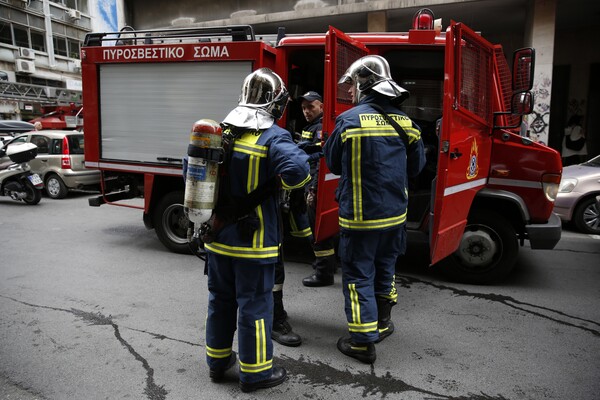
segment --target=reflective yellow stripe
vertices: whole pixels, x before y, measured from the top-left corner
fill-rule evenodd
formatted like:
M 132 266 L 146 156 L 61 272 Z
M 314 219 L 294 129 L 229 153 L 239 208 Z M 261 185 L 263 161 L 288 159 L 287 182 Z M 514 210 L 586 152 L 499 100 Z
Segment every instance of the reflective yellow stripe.
M 293 230 L 289 233 L 294 237 L 298 237 L 301 238 L 308 237 L 312 235 L 312 232 L 310 228 L 306 228 L 303 230 Z
M 351 148 L 351 169 L 352 173 L 353 207 L 354 215 L 357 220 L 362 220 L 362 198 L 361 175 L 361 142 L 360 138 L 356 138 L 358 139 L 352 141 Z
M 334 249 L 327 249 L 329 250 L 314 251 L 314 255 L 317 257 L 324 257 L 336 255 Z
M 268 154 L 268 147 L 247 142 L 245 142 L 241 139 L 235 140 L 233 151 L 243 153 L 255 156 L 261 158 L 266 158 Z
M 395 274 L 392 278 L 391 287 L 389 294 L 385 295 L 377 295 L 382 298 L 383 298 L 396 302 L 398 297 L 397 290 L 395 286 Z
M 266 341 L 266 337 L 264 319 L 260 319 L 255 321 L 256 349 L 256 358 L 257 364 L 264 364 L 266 361 L 266 354 L 267 350 Z
M 273 246 L 261 248 L 253 247 L 230 246 L 220 243 L 215 242 L 211 243 L 205 243 L 205 248 L 208 250 L 218 254 L 239 258 L 254 258 L 265 259 L 278 256 L 278 252 L 279 246 Z
M 272 359 L 262 363 L 257 363 L 253 364 L 249 363 L 245 363 L 241 361 L 239 361 L 240 369 L 241 372 L 248 373 L 258 373 L 269 369 L 272 368 Z
M 367 137 L 385 137 L 398 136 L 398 134 L 392 126 L 386 126 L 388 127 L 372 128 L 356 128 L 348 129 L 346 132 L 342 133 L 342 141 L 349 139 L 353 139 Z
M 360 313 L 360 304 L 358 298 L 358 292 L 356 291 L 355 284 L 348 284 L 349 291 L 349 295 L 351 306 L 352 318 L 353 324 L 360 324 L 361 320 Z M 351 325 L 351 323 L 348 324 Z
M 301 237 L 301 238 L 310 236 L 312 233 L 310 227 L 308 227 L 302 230 L 299 230 L 293 213 L 289 213 L 290 233 L 292 236 L 297 237 Z
M 248 160 L 247 183 L 246 191 L 249 193 L 253 191 L 258 185 L 259 174 L 260 166 L 260 158 L 256 156 L 251 155 Z
M 377 327 L 378 321 L 373 322 L 361 324 L 359 323 L 348 323 L 348 327 L 350 332 L 365 333 L 377 331 Z
M 303 130 L 302 132 L 302 136 L 300 136 L 304 139 L 312 139 L 313 137 L 313 132 Z
M 406 213 L 399 216 L 391 217 L 382 219 L 366 220 L 352 219 L 354 220 L 339 217 L 339 225 L 344 228 L 361 230 L 380 229 L 400 225 L 406 221 Z
M 258 228 L 253 235 L 253 243 L 255 248 L 263 248 L 264 244 L 265 228 L 265 224 L 263 210 L 263 208 L 260 204 L 256 209 L 256 213 L 259 220 Z
M 300 188 L 306 185 L 311 179 L 310 172 L 305 180 L 304 180 L 300 183 L 296 185 L 289 185 L 285 182 L 282 179 L 282 187 L 287 190 Z
M 361 127 L 349 129 L 341 135 L 343 143 L 348 139 L 360 137 L 375 137 L 398 136 L 398 134 L 393 127 L 385 120 L 381 114 L 360 114 Z M 391 119 L 392 118 L 402 127 L 409 139 L 409 144 L 420 139 L 421 135 L 419 130 L 414 128 L 411 120 L 407 117 L 394 114 L 390 114 Z
M 208 346 L 206 346 L 206 353 L 209 357 L 216 358 L 225 358 L 229 357 L 232 353 L 232 348 L 219 349 L 215 349 Z

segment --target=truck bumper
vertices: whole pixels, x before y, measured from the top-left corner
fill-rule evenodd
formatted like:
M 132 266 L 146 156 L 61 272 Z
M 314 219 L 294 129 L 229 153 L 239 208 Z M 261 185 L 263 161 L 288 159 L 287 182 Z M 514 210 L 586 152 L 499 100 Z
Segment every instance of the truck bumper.
M 560 218 L 554 213 L 552 213 L 547 223 L 543 224 L 533 224 L 525 226 L 529 241 L 532 249 L 553 249 L 559 241 L 561 237 L 562 227 Z

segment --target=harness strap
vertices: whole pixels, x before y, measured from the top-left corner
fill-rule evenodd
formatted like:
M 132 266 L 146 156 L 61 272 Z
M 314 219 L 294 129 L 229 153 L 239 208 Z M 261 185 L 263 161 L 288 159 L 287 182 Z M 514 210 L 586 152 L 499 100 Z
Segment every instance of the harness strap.
M 375 103 L 369 103 L 373 108 L 383 115 L 384 119 L 394 128 L 404 143 L 405 147 L 408 152 L 409 144 L 409 140 L 407 135 L 403 128 L 393 119 L 385 112 L 381 106 Z

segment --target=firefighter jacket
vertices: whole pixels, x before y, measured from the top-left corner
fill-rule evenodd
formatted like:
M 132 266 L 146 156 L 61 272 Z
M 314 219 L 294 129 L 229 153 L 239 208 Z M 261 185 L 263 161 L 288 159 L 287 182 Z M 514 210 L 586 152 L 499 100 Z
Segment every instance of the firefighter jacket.
M 384 230 L 400 226 L 406 221 L 408 197 L 408 178 L 418 175 L 425 163 L 424 146 L 420 136 L 420 128 L 405 114 L 391 104 L 388 98 L 377 94 L 371 94 L 364 98 L 354 107 L 338 116 L 334 130 L 324 146 L 324 150 L 327 166 L 333 174 L 341 175 L 336 195 L 339 205 L 339 224 L 341 230 L 356 230 L 361 231 Z M 369 103 L 376 103 L 403 128 L 408 137 L 408 150 L 396 130 Z
M 323 155 L 321 146 L 322 132 L 322 115 L 321 115 L 308 124 L 303 130 L 301 140 L 297 145 L 309 155 L 310 173 L 312 179 L 306 188 L 312 187 L 316 189 L 317 183 L 317 176 L 320 159 Z
M 247 130 L 234 141 L 230 160 L 228 164 L 229 190 L 232 197 L 242 199 L 260 186 L 278 176 L 284 189 L 302 188 L 310 179 L 308 157 L 293 141 L 289 133 L 276 125 L 264 130 Z M 226 226 L 218 232 L 214 241 L 204 245 L 207 251 L 230 257 L 245 259 L 250 262 L 265 264 L 275 263 L 278 258 L 281 234 L 278 219 L 278 197 L 272 196 L 255 208 L 255 223 L 249 235 L 247 231 L 248 227 L 243 225 L 248 221 L 235 222 Z

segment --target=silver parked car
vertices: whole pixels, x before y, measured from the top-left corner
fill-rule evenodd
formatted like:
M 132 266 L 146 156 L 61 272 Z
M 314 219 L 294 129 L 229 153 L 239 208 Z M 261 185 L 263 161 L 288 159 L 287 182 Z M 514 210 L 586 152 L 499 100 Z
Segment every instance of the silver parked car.
M 596 156 L 590 160 L 581 164 L 568 166 L 563 169 L 562 177 L 554 207 L 554 212 L 565 222 L 572 222 L 579 231 L 592 234 L 600 234 L 600 156 Z
M 45 188 L 49 197 L 56 199 L 64 198 L 70 189 L 98 189 L 100 184 L 100 171 L 84 167 L 84 136 L 82 132 L 61 130 L 42 130 L 34 131 L 18 135 L 4 143 L 4 147 L 30 142 L 38 147 L 38 156 L 29 162 L 32 171 L 40 175 L 45 184 Z M 0 164 L 7 160 L 0 159 Z

